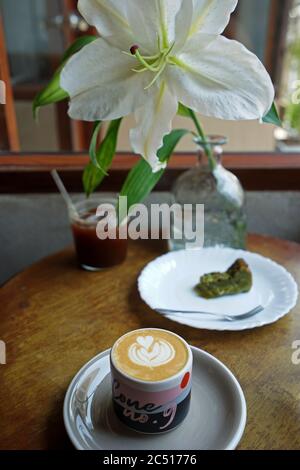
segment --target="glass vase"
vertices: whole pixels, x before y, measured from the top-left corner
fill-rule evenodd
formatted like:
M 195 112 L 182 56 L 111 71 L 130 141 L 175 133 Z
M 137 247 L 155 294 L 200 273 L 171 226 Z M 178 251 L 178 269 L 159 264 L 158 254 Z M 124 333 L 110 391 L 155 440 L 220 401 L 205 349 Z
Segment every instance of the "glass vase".
M 208 136 L 205 141 L 195 140 L 198 147 L 198 158 L 196 166 L 182 174 L 174 184 L 172 191 L 174 202 L 182 207 L 187 204 L 193 205 L 204 204 L 204 247 L 220 246 L 241 249 L 246 247 L 247 226 L 245 208 L 245 195 L 242 187 L 237 177 L 222 166 L 223 145 L 227 143 L 227 138 L 216 136 Z M 170 250 L 184 249 L 191 242 L 185 238 L 184 232 L 180 225 L 181 234 L 178 233 L 178 227 L 174 221 L 169 244 Z M 207 150 L 209 150 L 213 158 L 214 166 L 207 156 Z

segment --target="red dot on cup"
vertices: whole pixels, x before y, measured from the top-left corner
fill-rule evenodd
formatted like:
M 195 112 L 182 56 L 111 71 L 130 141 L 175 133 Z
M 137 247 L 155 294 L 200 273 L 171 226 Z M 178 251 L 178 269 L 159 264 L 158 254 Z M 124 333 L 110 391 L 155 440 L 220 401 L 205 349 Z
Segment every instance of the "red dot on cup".
M 184 377 L 181 383 L 181 388 L 183 389 L 188 385 L 190 378 L 190 374 L 191 373 L 187 372 Z

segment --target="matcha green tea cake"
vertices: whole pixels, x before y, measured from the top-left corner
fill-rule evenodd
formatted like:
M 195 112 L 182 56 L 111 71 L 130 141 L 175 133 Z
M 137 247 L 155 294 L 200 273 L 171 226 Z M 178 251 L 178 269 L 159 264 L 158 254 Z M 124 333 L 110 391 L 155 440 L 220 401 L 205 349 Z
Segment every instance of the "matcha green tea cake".
M 249 292 L 252 287 L 252 274 L 246 262 L 242 259 L 238 259 L 226 272 L 215 272 L 203 275 L 200 279 L 200 283 L 195 288 L 197 293 L 202 297 L 208 299 L 216 298 L 228 295 L 232 295 Z

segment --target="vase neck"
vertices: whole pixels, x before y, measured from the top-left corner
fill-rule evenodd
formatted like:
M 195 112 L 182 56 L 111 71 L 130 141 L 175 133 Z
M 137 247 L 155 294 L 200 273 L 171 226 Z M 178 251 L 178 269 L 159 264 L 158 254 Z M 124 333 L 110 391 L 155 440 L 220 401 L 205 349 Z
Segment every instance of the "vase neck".
M 195 139 L 195 143 L 197 144 L 198 150 L 198 165 L 206 167 L 210 167 L 208 154 L 209 152 L 217 165 L 221 165 L 222 161 L 223 150 L 223 146 L 227 143 L 227 139 L 225 137 L 217 136 L 212 136 L 210 135 L 206 137 L 205 141 L 200 139 Z

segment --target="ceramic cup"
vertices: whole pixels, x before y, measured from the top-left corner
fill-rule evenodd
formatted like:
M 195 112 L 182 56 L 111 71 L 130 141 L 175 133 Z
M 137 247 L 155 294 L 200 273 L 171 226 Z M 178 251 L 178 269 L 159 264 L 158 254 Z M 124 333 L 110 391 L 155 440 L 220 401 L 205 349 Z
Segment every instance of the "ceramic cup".
M 192 381 L 192 366 L 193 358 L 191 349 L 187 343 L 181 338 L 173 333 L 167 331 L 179 339 L 184 343 L 187 350 L 187 361 L 183 367 L 179 372 L 172 376 L 163 380 L 155 381 L 145 381 L 131 376 L 123 372 L 116 364 L 114 358 L 114 350 L 117 344 L 123 337 L 117 341 L 111 351 L 110 359 L 111 367 L 113 407 L 118 418 L 126 425 L 130 428 L 136 431 L 149 434 L 157 434 L 169 431 L 179 426 L 184 420 L 188 413 L 190 405 Z M 165 331 L 151 328 L 151 329 L 136 330 L 143 335 L 150 331 Z M 125 336 L 132 334 L 132 331 Z

